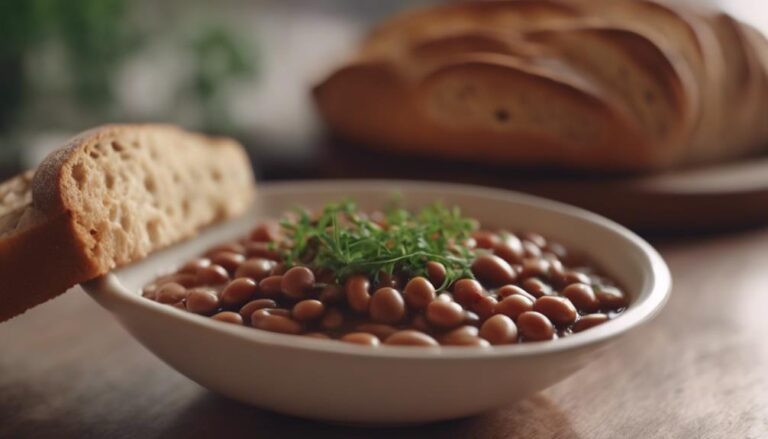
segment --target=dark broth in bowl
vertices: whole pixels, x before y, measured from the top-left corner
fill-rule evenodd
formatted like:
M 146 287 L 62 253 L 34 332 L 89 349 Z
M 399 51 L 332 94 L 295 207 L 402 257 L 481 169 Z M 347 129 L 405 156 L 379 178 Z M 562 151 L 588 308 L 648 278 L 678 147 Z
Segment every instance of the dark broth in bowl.
M 281 220 L 259 224 L 244 238 L 215 247 L 145 287 L 142 294 L 147 298 L 224 322 L 276 332 L 368 345 L 437 346 L 441 345 L 482 347 L 558 339 L 599 325 L 621 314 L 629 304 L 626 293 L 586 258 L 537 233 L 485 229 L 457 209 L 435 204 L 414 213 L 397 207 L 368 213 L 358 211 L 354 202 L 329 204 L 320 212 L 289 211 Z

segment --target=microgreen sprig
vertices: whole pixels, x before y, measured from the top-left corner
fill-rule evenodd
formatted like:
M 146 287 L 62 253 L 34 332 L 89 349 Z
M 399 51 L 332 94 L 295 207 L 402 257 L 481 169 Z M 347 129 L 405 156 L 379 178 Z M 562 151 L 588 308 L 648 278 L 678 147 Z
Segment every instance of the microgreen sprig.
M 303 210 L 297 210 L 295 218 L 285 219 L 280 223 L 284 234 L 291 244 L 282 248 L 283 258 L 287 265 L 302 264 L 329 270 L 335 274 L 340 283 L 352 274 L 364 274 L 375 280 L 382 274 L 403 273 L 410 276 L 426 276 L 426 263 L 430 261 L 440 262 L 446 269 L 446 280 L 437 289 L 443 289 L 459 278 L 472 277 L 470 266 L 475 253 L 464 244 L 470 237 L 471 232 L 477 228 L 476 221 L 462 217 L 459 207 L 448 208 L 437 202 L 416 212 L 393 206 L 375 218 L 359 212 L 355 203 L 351 201 L 344 202 L 327 204 L 319 214 L 315 215 Z

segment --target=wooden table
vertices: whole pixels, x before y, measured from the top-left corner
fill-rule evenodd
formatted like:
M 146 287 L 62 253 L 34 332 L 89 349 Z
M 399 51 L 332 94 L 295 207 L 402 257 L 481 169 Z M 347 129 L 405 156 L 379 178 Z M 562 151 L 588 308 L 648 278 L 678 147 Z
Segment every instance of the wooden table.
M 655 321 L 621 340 L 587 368 L 551 388 L 520 403 L 482 416 L 413 428 L 369 430 L 332 426 L 269 413 L 219 397 L 182 377 L 148 353 L 81 291 L 75 290 L 19 318 L 0 326 L 0 437 L 5 438 L 241 437 L 331 437 L 562 438 L 768 438 L 768 252 L 768 228 L 715 236 L 669 240 L 656 243 L 671 266 L 675 282 L 674 293 L 664 312 Z

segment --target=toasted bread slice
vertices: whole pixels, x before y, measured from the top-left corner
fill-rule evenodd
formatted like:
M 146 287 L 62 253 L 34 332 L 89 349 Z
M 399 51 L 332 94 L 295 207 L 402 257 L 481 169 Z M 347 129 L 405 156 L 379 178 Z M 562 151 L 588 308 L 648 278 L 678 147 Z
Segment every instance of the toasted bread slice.
M 35 172 L 20 176 L 0 186 L 0 321 L 6 320 L 58 295 L 76 284 L 106 273 L 115 268 L 143 258 L 152 252 L 192 236 L 202 227 L 242 213 L 252 201 L 254 194 L 254 181 L 249 161 L 242 147 L 234 141 L 221 138 L 211 138 L 163 125 L 108 125 L 85 132 L 71 140 L 67 145 L 49 155 Z

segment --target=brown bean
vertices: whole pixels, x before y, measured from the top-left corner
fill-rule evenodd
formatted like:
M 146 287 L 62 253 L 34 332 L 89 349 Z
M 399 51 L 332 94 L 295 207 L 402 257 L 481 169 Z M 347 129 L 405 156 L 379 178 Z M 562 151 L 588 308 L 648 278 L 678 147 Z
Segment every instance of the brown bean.
M 302 322 L 317 320 L 322 317 L 325 311 L 325 305 L 318 300 L 309 299 L 307 300 L 303 300 L 297 303 L 294 306 L 292 310 L 292 317 L 296 320 Z
M 533 310 L 534 301 L 522 295 L 514 294 L 513 295 L 506 297 L 497 304 L 494 310 L 495 313 L 505 315 L 516 321 L 522 313 Z
M 512 344 L 517 342 L 518 334 L 517 326 L 511 318 L 502 314 L 497 314 L 487 319 L 480 328 L 480 336 L 493 345 Z
M 530 242 L 540 248 L 547 246 L 547 241 L 545 237 L 538 233 L 532 232 L 524 232 L 520 234 L 522 240 Z
M 444 345 L 456 346 L 477 347 L 489 347 L 490 343 L 486 340 L 477 336 L 463 336 L 459 337 L 454 337 L 443 341 Z
M 197 281 L 197 277 L 195 274 L 185 273 L 176 273 L 176 274 L 165 276 L 159 279 L 157 283 L 162 287 L 164 285 L 168 283 L 175 283 L 180 285 L 186 288 L 190 288 L 199 285 Z
M 465 307 L 468 307 L 483 297 L 483 288 L 479 281 L 472 279 L 459 279 L 454 284 L 452 289 L 454 300 L 458 303 Z
M 344 316 L 340 310 L 336 308 L 329 308 L 326 312 L 320 323 L 323 328 L 328 329 L 334 329 L 338 328 L 342 326 L 344 322 Z
M 281 275 L 285 274 L 288 271 L 289 267 L 285 264 L 282 262 L 277 262 L 279 263 L 275 263 L 270 271 L 270 276 Z
M 541 313 L 533 311 L 529 311 L 521 314 L 518 318 L 516 324 L 519 331 L 526 341 L 540 341 L 553 339 L 555 335 L 555 331 L 553 326 L 549 319 Z
M 568 257 L 568 251 L 566 247 L 558 242 L 549 241 L 541 248 L 544 250 L 552 253 L 556 255 L 560 260 L 564 259 Z
M 258 286 L 256 282 L 249 278 L 237 278 L 228 284 L 222 291 L 220 295 L 221 303 L 225 306 L 234 306 L 244 304 L 254 297 L 258 291 Z
M 158 288 L 157 293 L 157 301 L 161 303 L 170 304 L 179 302 L 186 298 L 187 294 L 187 289 L 183 286 L 177 283 L 173 282 L 169 282 L 164 284 Z
M 435 288 L 425 277 L 415 277 L 407 283 L 403 294 L 405 301 L 409 308 L 416 310 L 424 309 L 430 302 L 436 298 Z
M 380 342 L 379 338 L 373 334 L 362 332 L 352 332 L 354 333 L 349 333 L 340 338 L 341 341 L 349 343 L 357 344 L 374 347 L 379 346 Z
M 239 325 L 243 325 L 243 319 L 241 315 L 237 313 L 229 311 L 224 311 L 216 314 L 211 317 L 212 319 L 227 323 Z
M 473 232 L 471 236 L 474 240 L 477 248 L 487 249 L 491 249 L 500 242 L 499 236 L 489 231 L 485 230 L 480 230 Z
M 462 340 L 473 337 L 477 337 L 479 333 L 478 329 L 476 327 L 468 325 L 464 325 L 450 331 L 443 335 L 440 339 L 440 344 L 453 345 L 461 345 L 463 344 Z
M 300 324 L 290 318 L 273 314 L 269 314 L 253 321 L 253 326 L 259 329 L 286 334 L 298 334 L 301 332 L 302 328 Z M 264 310 L 255 311 L 255 312 L 258 313 Z
M 532 302 L 535 301 L 535 297 L 523 289 L 517 286 L 513 285 L 506 285 L 495 291 L 498 296 L 500 300 L 515 294 L 521 295 L 530 299 Z
M 479 323 L 480 322 L 480 318 L 479 317 L 475 312 L 471 311 L 465 310 L 463 314 L 463 323 L 466 324 L 472 324 L 474 325 Z
M 523 254 L 525 258 L 542 258 L 542 251 L 540 247 L 528 240 L 523 240 L 522 243 L 523 250 Z
M 495 287 L 515 282 L 516 277 L 516 273 L 509 263 L 497 256 L 489 254 L 477 256 L 471 266 L 471 269 L 473 273 L 484 286 L 491 287 Z
M 521 285 L 526 291 L 532 295 L 537 298 L 548 295 L 552 294 L 552 287 L 541 280 L 537 278 L 528 278 L 523 281 Z
M 239 309 L 239 313 L 243 319 L 249 322 L 252 314 L 257 310 L 267 308 L 275 308 L 277 305 L 275 301 L 270 299 L 257 299 L 249 302 Z
M 281 238 L 280 225 L 275 222 L 266 222 L 259 225 L 251 231 L 249 238 L 251 241 L 262 242 L 268 242 L 277 241 Z
M 561 275 L 556 277 L 556 279 L 560 284 L 565 286 L 576 283 L 580 283 L 588 285 L 591 285 L 591 279 L 587 274 L 576 271 L 565 271 Z
M 548 275 L 551 278 L 556 275 L 564 275 L 566 269 L 561 261 L 552 256 L 552 254 L 544 255 L 545 259 L 549 262 L 549 266 Z
M 260 293 L 265 296 L 274 298 L 279 297 L 282 291 L 282 280 L 283 276 L 279 275 L 273 275 L 275 276 L 270 276 L 263 279 L 258 283 Z
M 321 289 L 318 299 L 322 302 L 326 304 L 335 304 L 341 302 L 344 298 L 344 290 L 340 285 L 336 284 L 329 284 Z
M 221 266 L 230 274 L 234 274 L 240 266 L 245 260 L 244 256 L 238 253 L 223 251 L 225 252 L 218 252 L 211 256 L 211 263 Z
M 561 293 L 564 296 L 570 300 L 576 307 L 580 311 L 589 313 L 595 311 L 599 308 L 600 304 L 592 287 L 582 283 L 574 283 L 567 286 Z
M 399 282 L 398 276 L 385 272 L 380 272 L 377 277 L 376 289 L 387 287 L 394 288 L 399 288 L 400 280 Z
M 319 332 L 311 332 L 303 334 L 303 336 L 312 338 L 321 339 L 330 339 L 330 337 L 326 334 Z
M 430 327 L 427 321 L 425 316 L 421 314 L 417 314 L 412 318 L 411 323 L 411 328 L 417 330 L 424 332 L 430 332 Z
M 266 310 L 272 315 L 277 315 L 285 317 L 292 318 L 291 310 L 284 308 L 267 308 Z
M 207 258 L 197 258 L 187 262 L 180 267 L 177 271 L 177 273 L 188 274 L 196 274 L 199 269 L 210 266 L 212 262 Z
M 390 325 L 377 323 L 361 323 L 356 326 L 355 329 L 358 332 L 365 332 L 373 334 L 382 340 L 385 339 L 392 334 L 398 331 L 398 329 Z
M 445 280 L 447 273 L 445 267 L 442 263 L 434 261 L 429 261 L 426 265 L 427 276 L 432 285 L 438 288 L 442 286 Z
M 271 271 L 275 264 L 274 262 L 264 258 L 251 258 L 242 263 L 235 272 L 235 277 L 247 277 L 256 281 L 260 281 L 269 276 Z
M 230 281 L 229 274 L 224 267 L 217 265 L 210 265 L 206 267 L 199 267 L 195 275 L 197 283 L 203 285 L 220 285 Z
M 368 312 L 371 298 L 369 291 L 370 283 L 369 279 L 363 275 L 355 275 L 348 278 L 345 284 L 345 289 L 348 305 L 355 311 L 362 313 Z
M 550 265 L 549 261 L 543 259 L 533 258 L 528 258 L 523 261 L 523 264 L 519 276 L 521 279 L 525 279 L 533 277 L 546 277 L 549 271 Z
M 452 302 L 446 302 L 439 300 L 434 300 L 426 307 L 426 319 L 431 324 L 443 328 L 451 328 L 460 325 L 464 320 L 464 311 L 458 303 Z
M 615 287 L 600 287 L 595 290 L 596 296 L 600 303 L 600 308 L 607 310 L 617 310 L 626 307 L 628 303 L 626 297 L 622 291 Z
M 484 320 L 488 318 L 494 314 L 496 305 L 499 303 L 494 297 L 490 296 L 483 296 L 482 298 L 470 305 L 470 309 L 477 314 L 480 320 Z
M 142 289 L 142 297 L 152 300 L 156 300 L 157 298 L 157 294 L 158 286 L 155 284 L 151 284 L 146 286 Z
M 576 309 L 568 298 L 556 296 L 545 296 L 537 299 L 534 305 L 534 311 L 538 312 L 544 315 L 552 322 L 557 325 L 567 325 L 576 321 L 578 314 Z
M 385 287 L 377 290 L 373 295 L 370 301 L 369 311 L 373 320 L 382 323 L 394 324 L 400 321 L 404 318 L 406 311 L 404 299 L 398 291 L 389 287 Z
M 237 242 L 231 242 L 222 244 L 212 247 L 206 251 L 205 256 L 208 257 L 220 252 L 231 252 L 240 254 L 244 254 L 246 248 L 241 244 Z
M 248 258 L 265 258 L 270 260 L 277 261 L 282 259 L 280 254 L 277 250 L 273 249 L 271 243 L 261 242 L 256 242 L 252 241 L 245 244 L 245 253 Z
M 549 261 L 550 265 L 550 277 L 552 273 L 552 266 L 556 264 L 560 264 L 560 262 L 556 254 L 550 252 L 544 251 L 543 250 L 541 257 L 546 260 Z
M 439 345 L 435 339 L 428 335 L 422 332 L 413 330 L 401 330 L 391 335 L 385 340 L 385 344 L 389 345 L 408 346 L 437 347 Z
M 572 331 L 575 333 L 583 331 L 601 324 L 607 322 L 609 319 L 606 314 L 599 313 L 583 315 L 572 327 Z
M 195 289 L 190 290 L 186 298 L 186 309 L 191 312 L 199 314 L 208 314 L 216 310 L 219 305 L 219 300 L 215 293 L 211 291 L 202 289 Z
M 282 277 L 281 286 L 282 291 L 288 296 L 293 299 L 300 299 L 305 298 L 312 289 L 315 281 L 315 275 L 309 268 L 301 266 L 295 266 L 286 271 Z
M 514 235 L 507 235 L 502 238 L 501 242 L 497 243 L 493 248 L 495 254 L 511 264 L 516 263 L 521 263 L 524 256 L 524 251 L 521 240 Z

